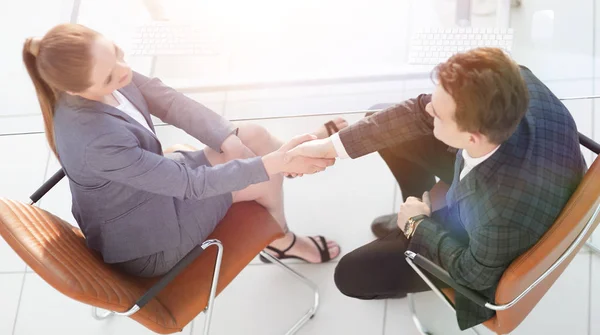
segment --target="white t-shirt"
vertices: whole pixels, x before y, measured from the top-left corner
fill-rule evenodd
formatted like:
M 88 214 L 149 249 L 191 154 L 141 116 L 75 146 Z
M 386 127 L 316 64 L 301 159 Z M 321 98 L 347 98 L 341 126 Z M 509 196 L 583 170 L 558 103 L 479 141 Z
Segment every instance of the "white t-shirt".
M 464 159 L 464 163 L 463 168 L 460 175 L 460 181 L 465 176 L 476 166 L 484 161 L 496 152 L 500 146 L 498 146 L 493 150 L 489 153 L 484 156 L 477 158 L 473 158 L 468 154 L 466 150 L 462 150 L 462 155 Z M 338 157 L 343 159 L 344 158 L 350 158 L 342 143 L 338 132 L 330 137 L 336 151 Z
M 463 168 L 460 175 L 460 180 L 461 180 L 476 166 L 484 161 L 496 152 L 500 146 L 497 146 L 496 148 L 489 153 L 481 157 L 477 158 L 473 158 L 469 155 L 467 151 L 463 149 L 462 151 L 462 155 L 464 160 Z
M 153 133 L 148 123 L 140 111 L 124 96 L 118 91 L 113 91 L 113 95 L 119 104 L 116 108 L 127 114 L 140 124 L 146 128 Z

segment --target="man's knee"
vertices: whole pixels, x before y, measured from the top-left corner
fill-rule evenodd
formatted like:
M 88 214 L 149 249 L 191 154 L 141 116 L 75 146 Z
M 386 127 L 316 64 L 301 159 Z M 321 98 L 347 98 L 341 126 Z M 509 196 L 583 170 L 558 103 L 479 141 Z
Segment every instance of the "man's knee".
M 394 105 L 396 105 L 393 103 L 380 103 L 373 105 L 367 110 L 370 110 L 374 112 L 369 112 L 369 114 L 372 114 L 376 112 L 377 111 L 385 109 Z
M 350 297 L 362 299 L 364 294 L 360 287 L 359 276 L 365 276 L 364 270 L 354 256 L 353 253 L 349 253 L 341 258 L 335 269 L 334 276 L 334 282 L 339 291 L 343 294 Z
M 339 291 L 345 295 L 350 296 L 354 296 L 352 295 L 354 288 L 351 281 L 353 269 L 348 265 L 346 259 L 346 255 L 340 259 L 335 269 L 334 276 L 334 280 L 335 284 Z
M 389 107 L 395 105 L 392 103 L 380 103 L 374 105 L 367 109 L 371 111 L 369 113 L 368 111 L 365 115 L 365 117 L 368 117 L 376 113 Z

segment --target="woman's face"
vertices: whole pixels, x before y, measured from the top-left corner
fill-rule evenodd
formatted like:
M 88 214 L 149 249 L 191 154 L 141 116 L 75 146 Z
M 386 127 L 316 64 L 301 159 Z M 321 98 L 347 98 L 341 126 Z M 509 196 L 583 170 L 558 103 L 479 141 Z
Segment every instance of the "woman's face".
M 88 96 L 102 97 L 108 95 L 117 90 L 129 84 L 132 78 L 132 69 L 125 63 L 123 51 L 113 42 L 102 36 L 99 36 L 93 45 L 91 51 L 94 63 L 91 75 L 91 81 L 92 85 L 85 92 L 81 92 Z

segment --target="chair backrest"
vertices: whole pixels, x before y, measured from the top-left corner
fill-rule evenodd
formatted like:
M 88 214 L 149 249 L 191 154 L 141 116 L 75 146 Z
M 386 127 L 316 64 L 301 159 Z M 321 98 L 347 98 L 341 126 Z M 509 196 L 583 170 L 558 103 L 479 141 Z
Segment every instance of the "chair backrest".
M 152 282 L 142 280 L 120 273 L 102 261 L 100 255 L 88 248 L 80 230 L 57 217 L 40 208 L 0 197 L 0 234 L 18 255 L 41 277 L 54 288 L 67 296 L 83 303 L 114 311 L 121 312 L 128 310 L 145 291 Z M 144 319 L 170 327 L 179 328 L 169 310 L 158 299 L 154 299 L 132 317 L 142 323 Z
M 592 165 L 553 225 L 543 236 L 538 243 L 512 262 L 501 278 L 496 293 L 496 304 L 500 305 L 508 303 L 517 297 L 544 274 L 569 248 L 581 233 L 585 230 L 587 225 L 588 230 L 570 255 L 546 277 L 542 280 L 525 296 L 510 308 L 497 312 L 495 318 L 491 320 L 490 328 L 500 334 L 507 334 L 517 327 L 532 310 L 561 274 L 589 238 L 600 221 L 600 214 L 592 221 L 592 217 L 600 204 L 600 159 L 597 158 Z

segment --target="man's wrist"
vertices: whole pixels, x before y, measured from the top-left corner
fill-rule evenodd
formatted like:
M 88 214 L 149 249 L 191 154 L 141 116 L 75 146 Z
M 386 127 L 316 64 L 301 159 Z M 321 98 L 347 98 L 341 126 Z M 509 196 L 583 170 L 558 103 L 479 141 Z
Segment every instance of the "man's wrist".
M 426 214 L 420 214 L 422 215 L 417 215 L 412 217 L 408 219 L 405 225 L 404 233 L 407 239 L 410 239 L 414 234 L 418 226 L 422 221 L 428 217 Z
M 335 156 L 334 157 L 344 158 L 348 158 L 349 157 L 348 153 L 347 153 L 339 135 L 339 133 L 335 133 L 327 139 L 328 144 L 332 147 L 332 151 Z
M 420 219 L 416 221 L 415 222 L 413 230 L 410 237 L 412 237 L 415 233 L 415 232 L 420 224 L 421 223 L 425 220 L 425 218 L 421 218 L 423 219 Z

